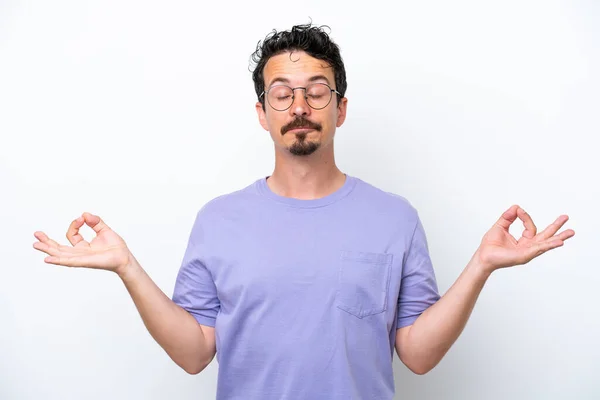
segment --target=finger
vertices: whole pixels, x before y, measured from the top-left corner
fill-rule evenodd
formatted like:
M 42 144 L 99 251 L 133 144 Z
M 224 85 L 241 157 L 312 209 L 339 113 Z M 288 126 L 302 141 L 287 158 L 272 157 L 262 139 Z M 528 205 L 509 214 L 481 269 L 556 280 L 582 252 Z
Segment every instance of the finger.
M 63 245 L 49 238 L 45 233 L 39 231 L 35 231 L 34 236 L 40 241 L 35 243 L 34 244 L 34 248 L 38 249 L 38 250 L 47 248 L 46 246 L 50 248 L 56 249 L 60 251 L 70 251 L 74 247 Z M 35 244 L 40 245 L 35 247 Z
M 508 230 L 511 224 L 516 220 L 517 216 L 517 211 L 518 205 L 514 205 L 509 208 L 509 209 L 505 211 L 496 223 L 498 225 L 507 230 Z
M 84 223 L 85 222 L 84 218 L 81 216 L 76 219 L 72 221 L 67 231 L 66 236 L 71 245 L 76 246 L 79 242 L 88 243 L 84 239 L 79 232 L 79 230 Z
M 525 229 L 523 232 L 522 236 L 530 239 L 535 236 L 537 232 L 537 228 L 534 223 L 530 216 L 523 208 L 519 207 L 517 210 L 517 215 L 523 222 Z
M 77 267 L 81 265 L 81 262 L 78 261 L 78 257 L 61 255 L 56 255 L 58 256 L 49 256 L 44 259 L 44 262 L 51 264 L 64 266 L 71 267 Z
M 42 243 L 46 244 L 50 246 L 58 248 L 60 245 L 55 241 L 49 238 L 45 233 L 40 231 L 36 231 L 35 233 L 34 231 L 34 236 Z
M 59 244 L 53 240 L 47 238 L 47 236 L 43 235 L 45 238 L 41 241 L 33 243 L 33 247 L 36 249 L 46 253 L 52 255 L 63 253 L 67 255 L 74 254 L 78 254 L 76 249 L 73 247 Z
M 57 256 L 63 253 L 64 252 L 60 249 L 63 248 L 68 246 L 61 246 L 63 245 L 56 246 L 50 245 L 46 243 L 37 242 L 33 244 L 34 248 L 47 254 L 53 256 Z M 68 247 L 71 248 L 72 250 L 72 247 Z
M 558 230 L 568 221 L 569 217 L 566 215 L 561 215 L 551 224 L 548 227 L 538 234 L 538 236 L 541 240 L 545 240 L 555 235 Z
M 103 230 L 110 229 L 102 220 L 99 216 L 86 212 L 84 212 L 82 216 L 84 219 L 86 224 L 92 228 L 96 233 L 100 233 Z
M 33 244 L 34 248 L 51 256 L 56 256 L 60 254 L 60 252 L 57 247 L 51 246 L 46 243 L 37 242 Z
M 563 241 L 563 242 L 570 238 L 574 236 L 575 234 L 574 230 L 570 229 L 565 231 L 564 231 L 559 234 L 552 237 L 553 241 L 555 239 L 559 239 Z
M 553 238 L 548 240 L 538 243 L 531 248 L 533 254 L 531 254 L 531 258 L 534 258 L 546 252 L 555 248 L 563 246 L 564 242 L 563 240 L 557 238 Z
M 49 254 L 48 251 L 51 247 L 48 244 L 40 242 L 36 242 L 32 244 L 35 249 L 46 253 Z
M 64 250 L 59 250 L 61 249 L 51 246 L 45 243 L 37 242 L 33 244 L 33 247 L 49 255 L 43 260 L 47 263 L 50 263 L 58 265 L 71 266 L 78 266 L 82 263 L 77 261 L 81 258 L 77 254 L 72 252 L 76 250 L 72 247 L 68 246 L 58 246 L 64 248 Z

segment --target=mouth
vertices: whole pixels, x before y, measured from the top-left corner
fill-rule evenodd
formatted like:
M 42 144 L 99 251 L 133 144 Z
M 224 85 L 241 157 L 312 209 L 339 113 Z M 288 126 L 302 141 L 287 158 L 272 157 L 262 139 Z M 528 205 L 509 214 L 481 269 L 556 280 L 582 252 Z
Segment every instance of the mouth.
M 300 128 L 295 128 L 288 130 L 288 132 L 299 133 L 305 133 L 314 130 L 313 128 L 305 127 L 298 127 Z

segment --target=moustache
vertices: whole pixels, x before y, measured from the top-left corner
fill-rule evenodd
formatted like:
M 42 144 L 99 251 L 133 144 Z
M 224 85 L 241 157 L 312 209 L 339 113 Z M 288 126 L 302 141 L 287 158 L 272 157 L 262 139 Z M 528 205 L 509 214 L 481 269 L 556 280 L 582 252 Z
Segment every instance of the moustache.
M 281 134 L 283 135 L 288 131 L 292 129 L 302 128 L 313 129 L 319 131 L 321 131 L 322 128 L 320 124 L 312 122 L 302 117 L 300 117 L 295 119 L 291 122 L 281 128 Z

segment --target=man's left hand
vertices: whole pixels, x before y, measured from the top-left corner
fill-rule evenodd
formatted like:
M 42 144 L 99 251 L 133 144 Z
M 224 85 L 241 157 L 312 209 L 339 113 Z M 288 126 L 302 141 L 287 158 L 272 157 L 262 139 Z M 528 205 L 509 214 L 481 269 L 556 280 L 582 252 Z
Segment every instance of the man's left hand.
M 571 229 L 555 234 L 568 220 L 568 215 L 561 215 L 551 224 L 541 232 L 537 234 L 537 229 L 529 214 L 516 204 L 506 210 L 494 225 L 484 236 L 476 254 L 483 268 L 490 273 L 497 269 L 518 265 L 525 264 L 542 254 L 550 250 L 563 245 L 564 241 L 574 236 L 575 232 Z M 521 238 L 517 240 L 509 233 L 509 227 L 518 218 L 522 220 L 525 228 Z

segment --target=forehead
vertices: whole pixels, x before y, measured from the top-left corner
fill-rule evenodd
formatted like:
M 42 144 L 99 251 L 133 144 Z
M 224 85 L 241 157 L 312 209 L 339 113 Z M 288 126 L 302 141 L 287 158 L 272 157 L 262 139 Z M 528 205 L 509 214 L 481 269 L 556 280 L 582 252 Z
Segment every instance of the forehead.
M 313 57 L 302 51 L 294 51 L 292 52 L 287 52 L 271 57 L 266 64 L 263 71 L 265 86 L 269 86 L 274 79 L 279 78 L 284 78 L 290 81 L 292 85 L 300 85 L 305 83 L 311 76 L 320 75 L 326 76 L 332 86 L 335 81 L 333 68 L 329 66 L 327 62 Z

